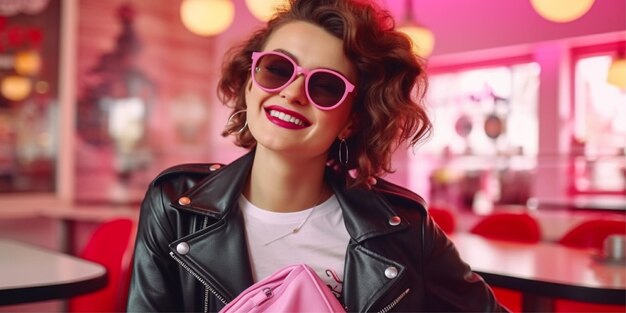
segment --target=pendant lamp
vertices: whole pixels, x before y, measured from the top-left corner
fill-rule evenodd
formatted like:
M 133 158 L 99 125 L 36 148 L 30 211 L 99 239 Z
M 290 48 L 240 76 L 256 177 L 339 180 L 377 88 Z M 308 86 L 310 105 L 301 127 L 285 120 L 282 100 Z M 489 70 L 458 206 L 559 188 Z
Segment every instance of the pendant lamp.
M 619 53 L 614 57 L 610 65 L 607 76 L 607 82 L 612 85 L 617 87 L 622 90 L 626 90 L 626 51 L 622 48 Z
M 7 99 L 14 101 L 19 101 L 23 100 L 30 95 L 32 88 L 32 82 L 29 78 L 17 75 L 8 75 L 1 80 L 0 85 L 0 91 L 2 95 Z
M 397 30 L 404 33 L 411 39 L 414 53 L 424 58 L 426 58 L 430 56 L 434 48 L 435 42 L 435 38 L 433 33 L 431 30 L 420 24 L 415 22 L 413 16 L 413 11 L 412 0 L 406 0 L 405 5 L 405 14 L 406 12 L 404 23 Z
M 193 33 L 202 36 L 211 36 L 219 34 L 226 30 L 233 22 L 235 11 L 234 5 L 231 0 L 184 0 L 181 4 L 180 11 L 181 20 L 185 27 Z
M 595 0 L 530 0 L 532 6 L 537 13 L 548 21 L 559 23 L 565 23 L 573 21 L 581 17 L 588 12 L 594 3 Z
M 252 14 L 256 18 L 261 21 L 267 21 L 273 16 L 277 9 L 288 5 L 288 0 L 246 0 L 245 3 L 248 9 Z
M 38 74 L 41 68 L 42 63 L 40 54 L 34 50 L 25 50 L 14 53 L 14 66 L 15 70 L 18 74 L 26 76 L 30 76 Z

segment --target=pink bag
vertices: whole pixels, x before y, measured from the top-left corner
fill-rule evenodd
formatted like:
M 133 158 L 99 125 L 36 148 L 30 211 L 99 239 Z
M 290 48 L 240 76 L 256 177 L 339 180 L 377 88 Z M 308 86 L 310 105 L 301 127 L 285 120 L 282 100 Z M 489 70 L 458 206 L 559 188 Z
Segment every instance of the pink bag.
M 250 286 L 222 309 L 219 313 L 268 312 L 345 312 L 345 310 L 326 285 L 309 266 L 302 264 L 284 267 L 266 278 Z

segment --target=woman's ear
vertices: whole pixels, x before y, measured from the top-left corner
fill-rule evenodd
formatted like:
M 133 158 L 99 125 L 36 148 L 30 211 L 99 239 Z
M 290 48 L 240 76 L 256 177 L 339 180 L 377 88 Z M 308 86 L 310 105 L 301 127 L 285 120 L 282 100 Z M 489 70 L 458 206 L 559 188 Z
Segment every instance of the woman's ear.
M 350 137 L 356 132 L 357 126 L 357 120 L 356 115 L 353 114 L 348 120 L 346 124 L 339 133 L 338 138 L 342 139 L 346 139 Z

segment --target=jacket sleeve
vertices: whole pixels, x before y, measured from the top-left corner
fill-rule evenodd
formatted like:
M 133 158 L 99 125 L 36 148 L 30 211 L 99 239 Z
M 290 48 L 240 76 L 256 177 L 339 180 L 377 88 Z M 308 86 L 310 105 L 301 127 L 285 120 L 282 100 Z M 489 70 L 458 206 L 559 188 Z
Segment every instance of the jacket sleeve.
M 178 310 L 183 307 L 180 303 L 182 301 L 180 295 L 180 282 L 177 278 L 178 272 L 174 262 L 169 255 L 168 243 L 174 241 L 174 218 L 167 213 L 174 214 L 172 210 L 167 210 L 169 203 L 164 203 L 163 197 L 160 186 L 151 184 L 142 203 L 133 261 L 132 277 L 129 292 L 128 304 L 127 308 L 128 312 L 170 312 Z
M 423 227 L 423 231 L 424 267 L 426 296 L 429 300 L 427 310 L 431 311 L 462 312 L 508 312 L 496 299 L 491 289 L 481 277 L 472 271 L 468 264 L 463 261 L 454 245 L 441 230 L 434 223 L 431 217 L 425 216 Z

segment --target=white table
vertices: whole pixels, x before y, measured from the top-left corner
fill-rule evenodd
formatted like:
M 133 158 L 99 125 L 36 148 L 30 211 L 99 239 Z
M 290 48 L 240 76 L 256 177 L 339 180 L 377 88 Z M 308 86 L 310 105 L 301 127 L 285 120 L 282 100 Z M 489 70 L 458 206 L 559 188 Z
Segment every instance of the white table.
M 523 299 L 522 308 L 524 312 L 545 312 L 554 310 L 554 299 L 559 298 L 587 302 L 626 305 L 626 263 L 609 263 L 596 261 L 592 256 L 592 251 L 573 249 L 553 243 L 524 244 L 493 240 L 489 240 L 479 236 L 465 233 L 458 233 L 450 236 L 464 261 L 470 265 L 472 269 L 483 277 L 490 285 L 522 291 Z
M 23 303 L 55 299 L 62 299 L 95 291 L 106 286 L 107 280 L 107 272 L 105 268 L 98 264 L 55 251 L 49 250 L 12 240 L 0 239 L 0 305 Z
M 21 198 L 17 199 L 6 199 L 0 196 L 0 239 L 3 236 L 56 248 L 60 251 L 69 254 L 78 254 L 74 249 L 77 239 L 81 239 L 80 234 L 75 234 L 77 223 L 100 223 L 117 218 L 123 218 L 138 219 L 139 213 L 138 207 L 130 206 L 104 205 L 79 205 L 66 201 L 35 198 L 31 200 Z M 34 231 L 28 227 L 14 229 L 13 225 L 28 225 L 29 220 L 49 220 L 51 222 L 47 226 L 52 229 L 45 231 L 38 230 Z M 9 229 L 5 233 L 3 226 Z
M 624 213 L 626 210 L 626 196 L 622 194 L 620 195 L 583 195 L 564 198 L 552 198 L 540 199 L 537 201 L 540 209 L 557 209 L 576 210 L 607 211 L 611 211 Z

